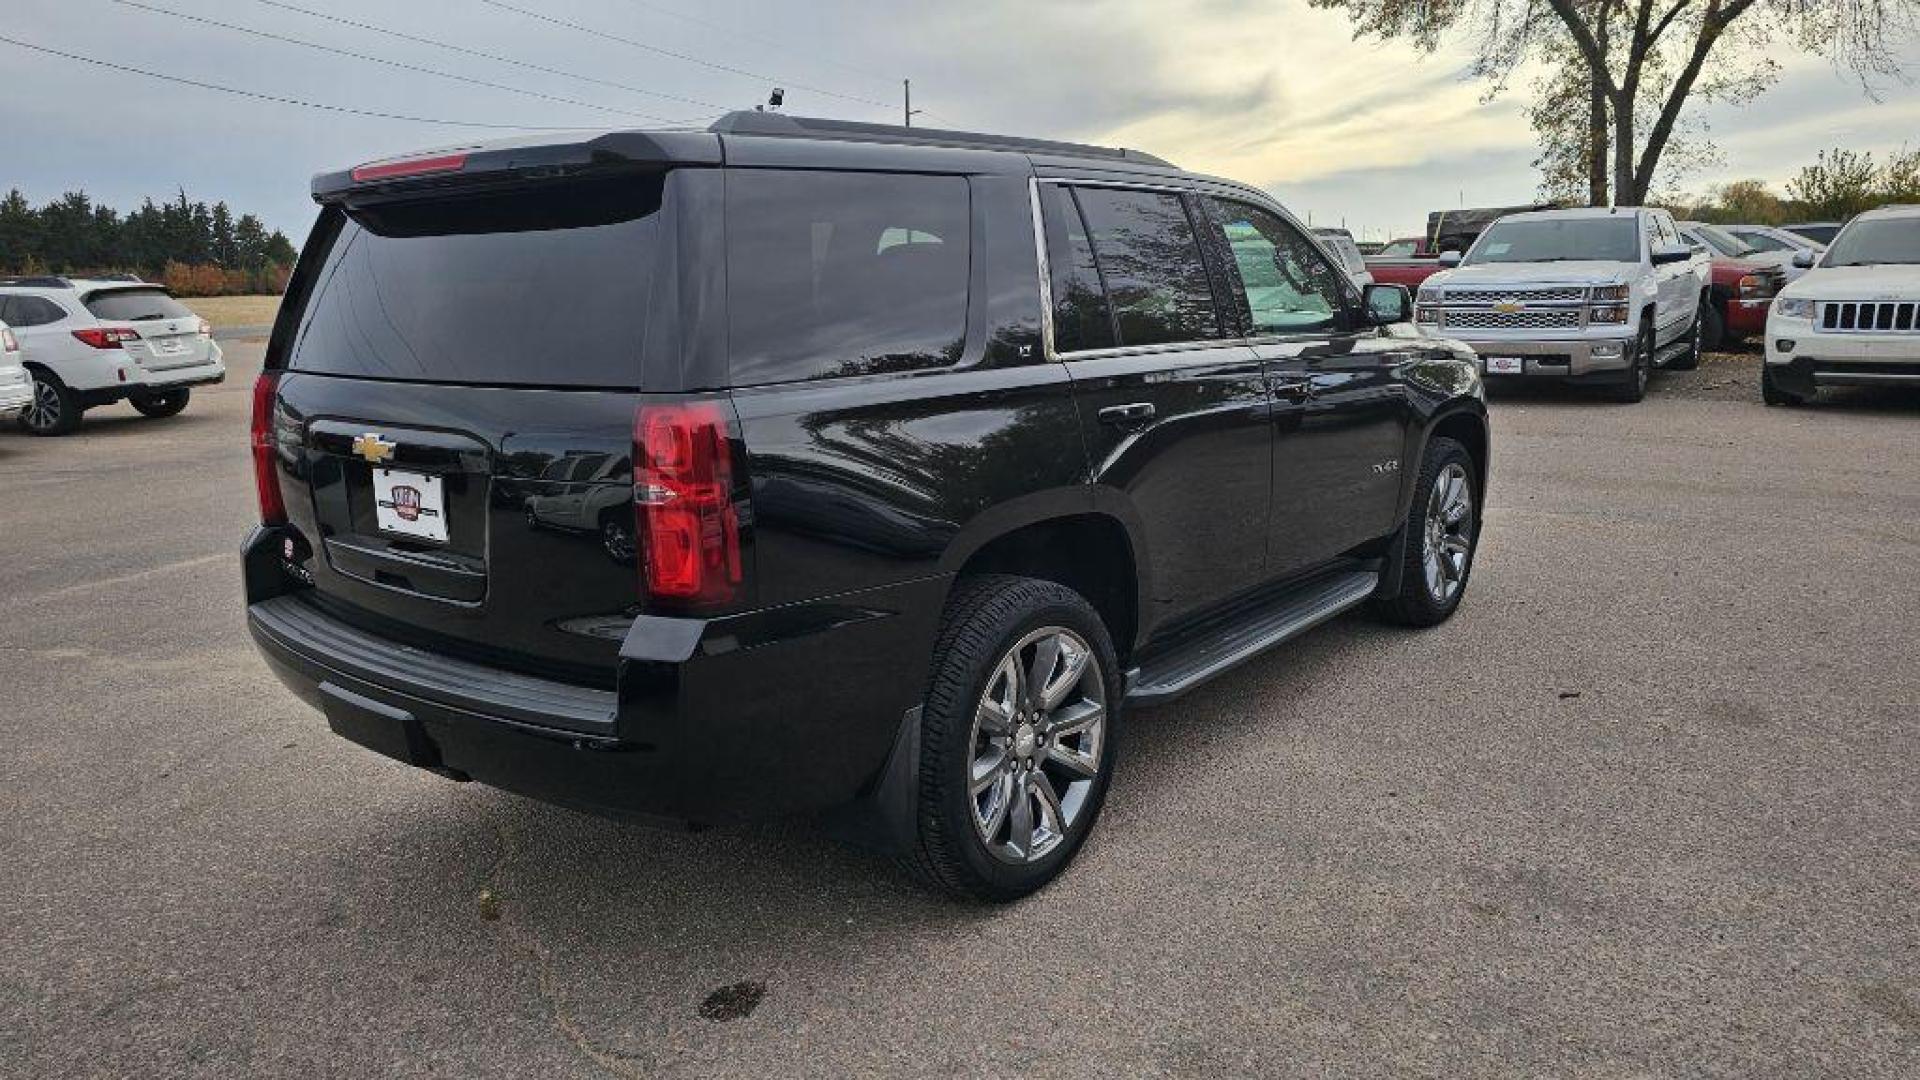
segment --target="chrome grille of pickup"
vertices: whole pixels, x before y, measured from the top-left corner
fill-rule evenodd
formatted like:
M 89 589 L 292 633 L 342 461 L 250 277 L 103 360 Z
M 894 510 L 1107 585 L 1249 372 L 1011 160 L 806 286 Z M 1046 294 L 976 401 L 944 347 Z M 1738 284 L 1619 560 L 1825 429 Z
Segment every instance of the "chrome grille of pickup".
M 1446 287 L 1442 299 L 1447 303 L 1489 304 L 1505 302 L 1518 303 L 1578 303 L 1586 300 L 1587 290 L 1581 286 L 1570 286 L 1535 289 L 1495 289 Z
M 1828 332 L 1883 333 L 1909 333 L 1920 331 L 1920 304 L 1913 302 L 1821 302 L 1821 329 Z
M 1581 324 L 1581 313 L 1579 309 L 1525 309 L 1509 313 L 1491 310 L 1445 308 L 1442 315 L 1444 327 L 1456 329 L 1565 329 L 1578 328 Z

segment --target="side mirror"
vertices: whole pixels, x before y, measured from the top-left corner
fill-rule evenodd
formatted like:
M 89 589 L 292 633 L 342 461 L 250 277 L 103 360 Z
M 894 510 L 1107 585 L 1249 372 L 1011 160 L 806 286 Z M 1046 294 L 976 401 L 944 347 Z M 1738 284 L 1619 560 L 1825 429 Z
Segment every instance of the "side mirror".
M 1449 249 L 1441 252 L 1437 258 L 1441 266 L 1451 268 L 1459 265 L 1463 257 L 1461 252 Z
M 1408 288 L 1395 284 L 1367 284 L 1363 291 L 1363 300 L 1368 321 L 1377 327 L 1410 321 L 1412 313 L 1412 301 Z
M 1817 255 L 1813 252 L 1805 250 L 1799 250 L 1794 253 L 1791 260 L 1793 267 L 1807 269 L 1814 267 L 1817 261 Z
M 1655 265 L 1662 265 L 1688 261 L 1694 257 L 1695 249 L 1685 244 L 1657 244 L 1650 250 L 1650 260 Z

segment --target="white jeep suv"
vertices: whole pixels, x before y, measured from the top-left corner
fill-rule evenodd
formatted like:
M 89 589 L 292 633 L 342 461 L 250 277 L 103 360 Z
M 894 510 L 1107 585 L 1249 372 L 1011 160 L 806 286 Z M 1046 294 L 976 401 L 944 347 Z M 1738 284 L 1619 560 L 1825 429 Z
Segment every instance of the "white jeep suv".
M 1415 323 L 1424 334 L 1464 341 L 1479 354 L 1490 386 L 1504 379 L 1545 379 L 1606 386 L 1618 400 L 1641 401 L 1653 367 L 1693 368 L 1700 354 L 1700 311 L 1709 301 L 1711 262 L 1705 251 L 1685 244 L 1666 211 L 1622 207 L 1525 212 L 1501 217 L 1483 232 L 1463 258 L 1444 252 L 1440 261 L 1452 267 L 1428 278 L 1419 288 Z
M 1920 385 L 1920 205 L 1888 206 L 1855 216 L 1816 262 L 1808 253 L 1794 257 L 1811 270 L 1780 293 L 1768 315 L 1762 380 L 1763 398 L 1768 405 L 1797 405 L 1811 399 L 1822 385 Z
M 0 321 L 9 324 L 18 339 L 32 384 L 32 397 L 21 412 L 21 425 L 36 435 L 60 435 L 73 431 L 86 409 L 125 399 L 147 417 L 176 415 L 188 405 L 191 387 L 219 382 L 226 376 L 221 351 L 211 338 L 210 326 L 157 285 L 133 280 L 88 280 L 59 277 L 0 278 Z

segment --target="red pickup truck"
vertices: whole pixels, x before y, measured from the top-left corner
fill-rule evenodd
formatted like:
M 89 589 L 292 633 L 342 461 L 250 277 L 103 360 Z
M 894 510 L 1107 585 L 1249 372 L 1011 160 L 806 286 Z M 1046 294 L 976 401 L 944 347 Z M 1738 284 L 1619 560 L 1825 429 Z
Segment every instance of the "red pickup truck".
M 1398 238 L 1386 245 L 1379 253 L 1365 257 L 1366 268 L 1376 283 L 1402 285 L 1412 292 L 1417 292 L 1420 283 L 1441 268 L 1437 252 L 1431 250 L 1425 237 Z

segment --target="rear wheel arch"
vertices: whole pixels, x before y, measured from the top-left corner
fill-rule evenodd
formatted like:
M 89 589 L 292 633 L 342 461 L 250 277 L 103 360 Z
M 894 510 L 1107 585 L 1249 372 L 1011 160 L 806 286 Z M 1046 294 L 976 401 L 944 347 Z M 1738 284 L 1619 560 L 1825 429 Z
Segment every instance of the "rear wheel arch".
M 1033 578 L 1061 584 L 1084 597 L 1100 616 L 1124 662 L 1138 633 L 1141 585 L 1134 544 L 1122 521 L 1105 514 L 1086 512 L 1032 521 L 997 535 L 971 551 L 957 569 L 960 576 L 998 574 Z

